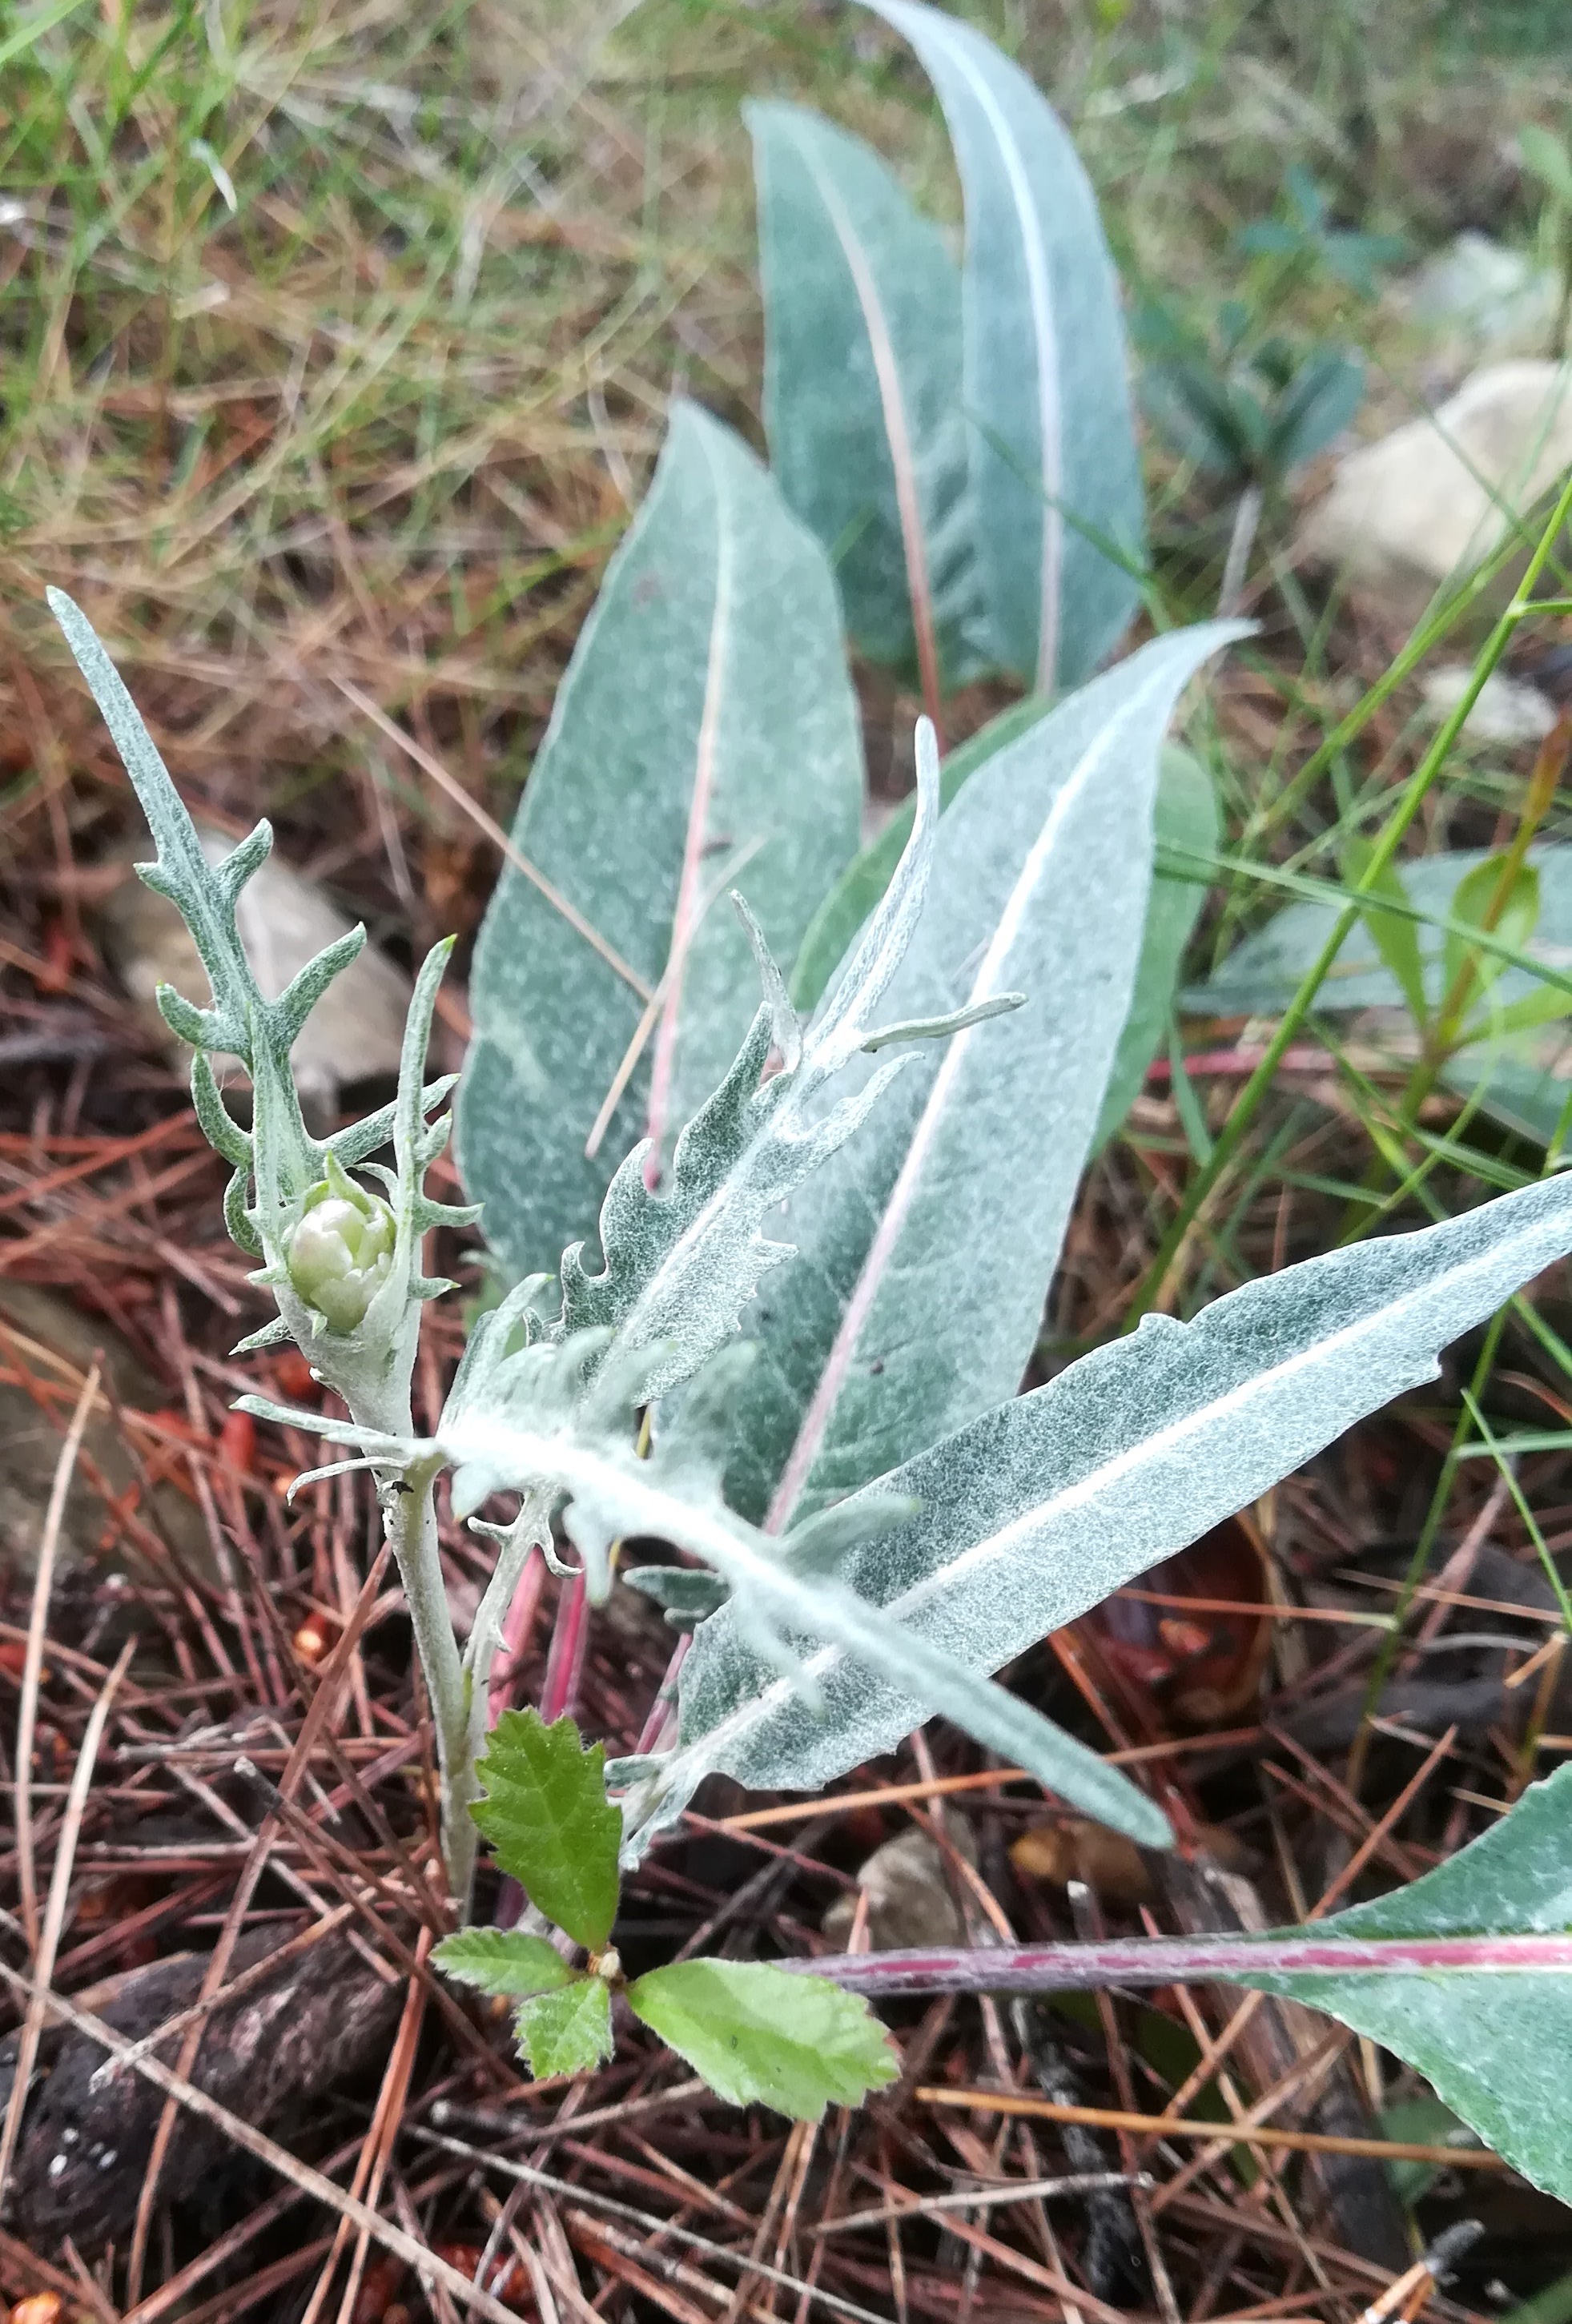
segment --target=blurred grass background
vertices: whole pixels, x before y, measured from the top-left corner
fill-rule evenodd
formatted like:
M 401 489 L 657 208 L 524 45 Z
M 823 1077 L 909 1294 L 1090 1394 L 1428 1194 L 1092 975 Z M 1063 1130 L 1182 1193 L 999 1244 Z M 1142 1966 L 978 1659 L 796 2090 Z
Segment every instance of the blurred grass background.
M 322 870 L 427 937 L 474 886 L 466 829 L 411 759 L 340 692 L 347 680 L 505 816 L 601 567 L 653 460 L 670 394 L 688 391 L 758 438 L 759 320 L 743 95 L 795 95 L 877 140 L 943 215 L 958 208 L 937 113 L 915 62 L 868 16 L 814 0 L 751 7 L 732 0 L 208 1 L 169 7 L 35 0 L 0 17 L 5 127 L 0 132 L 0 828 L 13 854 L 51 815 L 87 828 L 114 812 L 117 778 L 42 609 L 46 581 L 77 594 L 119 656 L 180 778 L 239 821 L 267 807 Z M 1272 212 L 1290 163 L 1307 166 L 1343 220 L 1424 251 L 1465 225 L 1525 238 L 1535 211 L 1511 151 L 1523 120 L 1564 121 L 1572 84 L 1563 11 L 1550 0 L 1176 5 L 982 1 L 965 11 L 1022 59 L 1067 116 L 1093 177 L 1132 298 L 1214 299 L 1238 226 Z M 1308 281 L 1297 292 L 1307 322 L 1349 325 L 1336 284 Z M 330 801 L 343 776 L 373 811 L 337 822 Z M 1382 364 L 1381 315 L 1354 318 Z M 70 767 L 102 779 L 63 798 Z

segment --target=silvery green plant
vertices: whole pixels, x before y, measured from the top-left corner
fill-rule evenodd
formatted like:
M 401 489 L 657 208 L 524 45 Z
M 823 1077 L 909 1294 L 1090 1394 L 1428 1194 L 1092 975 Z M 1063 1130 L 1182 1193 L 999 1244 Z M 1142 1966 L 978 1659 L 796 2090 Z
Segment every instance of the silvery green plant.
M 434 1430 L 411 1425 L 427 1230 L 476 1218 L 423 1193 L 448 1127 L 423 1062 L 444 946 L 420 973 L 395 1105 L 325 1140 L 308 1133 L 289 1074 L 289 1045 L 358 931 L 265 1001 L 235 935 L 234 898 L 268 850 L 265 825 L 213 868 L 123 687 L 79 612 L 53 600 L 159 843 L 149 879 L 185 913 L 213 986 L 210 1008 L 161 993 L 168 1021 L 193 1046 L 193 1102 L 234 1174 L 226 1214 L 278 1312 L 245 1346 L 291 1339 L 348 1408 L 343 1421 L 245 1398 L 246 1409 L 335 1438 L 375 1479 L 436 1719 L 448 1880 L 467 1910 L 480 1831 L 531 1898 L 527 1926 L 459 1930 L 437 1956 L 452 1976 L 517 2001 L 519 2041 L 537 2072 L 580 2071 L 606 2055 L 621 2001 L 731 2098 L 809 2116 L 888 2080 L 894 2062 L 864 1995 L 1228 1977 L 1315 2002 L 1414 2061 L 1456 2108 L 1539 2182 L 1572 2192 L 1562 2057 L 1572 2026 L 1572 1848 L 1560 1776 L 1429 1881 L 1318 1926 L 1234 1946 L 1055 1948 L 794 1965 L 686 1961 L 628 1983 L 613 1944 L 619 1880 L 715 1771 L 766 1789 L 818 1789 L 942 1713 L 1074 1806 L 1157 1848 L 1173 1839 L 1161 1803 L 997 1682 L 1023 1651 L 1262 1494 L 1364 1414 L 1436 1375 L 1441 1350 L 1572 1248 L 1572 1183 L 1547 1177 L 1422 1232 L 1360 1243 L 1243 1286 L 1186 1323 L 1159 1316 L 1021 1396 L 1087 1157 L 1114 1133 L 1165 1032 L 1194 894 L 1153 874 L 1167 729 L 1186 688 L 1241 624 L 1170 632 L 1093 677 L 1134 603 L 1115 546 L 1140 539 L 1114 287 L 1074 153 L 1035 89 L 979 35 L 914 0 L 880 0 L 933 74 L 956 139 L 968 211 L 960 325 L 963 391 L 995 398 L 932 505 L 972 540 L 956 564 L 905 555 L 894 629 L 921 641 L 920 570 L 954 572 L 955 639 L 1040 689 L 942 776 L 933 727 L 917 732 L 917 799 L 903 849 L 857 846 L 864 772 L 826 528 L 718 422 L 680 403 L 645 504 L 612 563 L 560 691 L 478 946 L 469 997 L 476 1030 L 458 1093 L 459 1164 L 509 1291 L 476 1325 Z M 505 1613 L 532 1555 L 598 1600 L 631 1582 L 689 1634 L 640 1754 L 609 1762 L 567 1721 L 511 1711 L 485 1736 L 488 1681 Z M 447 1613 L 432 1490 L 446 1471 L 454 1515 L 495 1542 L 493 1576 L 462 1642 Z M 883 310 L 861 307 L 907 552 L 914 506 Z M 838 236 L 859 187 L 874 214 L 886 192 L 815 131 L 805 150 L 837 164 L 814 195 Z M 225 1107 L 210 1059 L 227 1053 L 251 1078 L 250 1130 Z M 901 262 L 837 241 L 859 299 Z M 684 1563 L 621 1572 L 621 1542 L 663 1541 Z M 1514 2036 L 1525 1992 L 1562 2045 Z M 1216 830 L 1189 761 L 1185 828 Z M 833 267 L 794 285 L 806 300 L 845 299 Z M 791 427 L 779 373 L 770 436 L 780 461 Z

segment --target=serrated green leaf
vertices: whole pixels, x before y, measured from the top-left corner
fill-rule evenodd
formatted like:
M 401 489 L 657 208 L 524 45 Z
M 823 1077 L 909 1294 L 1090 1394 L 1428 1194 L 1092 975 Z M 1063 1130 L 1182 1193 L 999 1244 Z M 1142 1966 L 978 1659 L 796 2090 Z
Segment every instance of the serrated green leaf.
M 609 1986 L 598 1976 L 585 1976 L 557 1990 L 525 2000 L 514 2015 L 514 2031 L 522 2052 L 535 2076 L 542 2078 L 591 2071 L 613 2053 Z
M 1003 990 L 1025 991 L 1028 1005 L 915 1061 L 852 1141 L 791 1194 L 784 1228 L 799 1256 L 762 1291 L 747 1319 L 763 1351 L 737 1417 L 730 1486 L 735 1504 L 776 1529 L 879 1475 L 1014 1390 L 1036 1342 L 1045 1300 L 1134 989 L 1151 879 L 1153 796 L 1163 733 L 1184 683 L 1241 625 L 1211 624 L 1157 639 L 1066 700 L 973 773 L 941 822 L 927 907 L 887 997 L 891 1014 L 910 1019 L 971 1004 Z
M 863 788 L 860 733 L 829 563 L 747 446 L 697 407 L 679 401 L 649 495 L 615 558 L 571 661 L 513 829 L 516 846 L 578 917 L 577 927 L 515 867 L 504 870 L 481 932 L 469 993 L 475 1032 L 458 1102 L 459 1161 L 471 1194 L 485 1204 L 484 1232 L 514 1274 L 556 1269 L 563 1247 L 591 1231 L 614 1170 L 639 1138 L 652 1135 L 665 1164 L 677 1134 L 724 1075 L 746 1032 L 756 991 L 748 939 L 725 898 L 735 883 L 754 897 L 771 947 L 790 959 L 818 902 L 856 848 Z M 586 925 L 611 946 L 627 974 L 588 941 Z
M 987 665 L 980 646 L 981 603 L 968 493 L 966 426 L 962 409 L 961 277 L 936 226 L 915 212 L 883 161 L 861 141 L 800 106 L 769 102 L 743 108 L 754 142 L 766 333 L 763 406 L 772 470 L 789 503 L 831 554 L 851 636 L 864 654 L 914 678 L 920 675 L 914 604 L 931 633 L 946 688 L 966 683 Z
M 990 622 L 1000 658 L 1043 693 L 1077 684 L 1097 665 L 1126 626 L 1139 600 L 1139 586 L 1109 547 L 1138 566 L 1142 560 L 1143 501 L 1130 410 L 1118 286 L 1087 175 L 1058 116 L 1026 76 L 978 31 L 917 0 L 866 0 L 912 45 L 934 85 L 948 124 L 965 197 L 963 404 L 972 430 L 968 447 L 979 557 Z
M 1185 1325 L 1161 1315 L 1071 1366 L 1044 1388 L 1011 1400 L 879 1482 L 876 1492 L 910 1493 L 923 1503 L 922 1517 L 848 1554 L 846 1581 L 905 1635 L 937 1641 L 976 1671 L 994 1670 L 1254 1499 L 1364 1415 L 1437 1375 L 1440 1350 L 1572 1249 L 1572 1176 L 1534 1184 L 1426 1231 L 1355 1244 L 1241 1286 Z M 843 1649 L 823 1646 L 806 1664 L 820 1699 L 814 1711 L 758 1664 L 726 1607 L 700 1627 L 681 1672 L 682 1746 L 662 1777 L 661 1813 L 670 1813 L 706 1773 L 724 1771 L 751 1787 L 813 1790 L 893 1747 L 939 1707 L 938 1698 L 874 1682 Z
M 1572 2057 L 1572 1974 L 1543 1968 L 1513 1973 L 1487 1964 L 1475 1968 L 1378 1968 L 1349 1973 L 1297 1971 L 1235 1978 L 1234 1982 L 1303 2000 L 1391 2050 L 1420 2070 L 1440 2098 L 1514 2168 L 1561 2200 L 1572 2200 L 1572 2138 L 1568 2137 L 1567 2099 Z M 1572 1929 L 1572 1768 L 1564 1767 L 1528 1790 L 1510 1812 L 1475 1841 L 1429 1874 L 1379 1900 L 1331 1916 L 1316 1926 L 1318 1938 L 1373 1941 L 1470 1935 L 1559 1934 Z
M 518 1930 L 476 1926 L 462 1930 L 442 1940 L 433 1950 L 431 1959 L 446 1974 L 488 1994 L 521 1997 L 549 1992 L 573 1981 L 577 1974 L 546 1940 Z
M 604 1746 L 583 1747 L 575 1722 L 564 1717 L 548 1727 L 533 1709 L 504 1712 L 491 1731 L 476 1770 L 485 1794 L 469 1811 L 506 1872 L 519 1882 L 539 1911 L 593 1953 L 605 1949 L 617 1905 L 620 1815 L 605 1799 Z
M 704 1960 L 677 1963 L 651 1973 L 628 1987 L 626 1999 L 636 2015 L 700 2074 L 717 2093 L 735 2106 L 762 2103 L 799 2120 L 818 2121 L 829 2103 L 851 2106 L 897 2078 L 900 2064 L 890 2039 L 862 1997 L 845 1993 L 828 1980 L 756 1964 Z

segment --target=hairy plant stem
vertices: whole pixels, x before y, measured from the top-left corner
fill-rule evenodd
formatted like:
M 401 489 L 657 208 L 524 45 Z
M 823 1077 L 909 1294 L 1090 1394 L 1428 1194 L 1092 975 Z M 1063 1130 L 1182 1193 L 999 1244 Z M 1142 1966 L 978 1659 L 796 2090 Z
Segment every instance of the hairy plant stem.
M 451 1892 L 467 1919 L 479 1835 L 467 1809 L 479 1792 L 475 1776 L 476 1739 L 471 1734 L 469 1683 L 461 1663 L 448 1610 L 438 1536 L 433 1488 L 439 1463 L 425 1463 L 390 1481 L 381 1495 L 384 1526 L 400 1572 L 433 1716 L 442 1803 L 441 1821 L 443 1857 Z
M 470 1715 L 470 1683 L 459 1654 L 446 1596 L 433 1489 L 443 1462 L 440 1453 L 430 1452 L 398 1470 L 375 1471 L 378 1499 L 387 1539 L 399 1573 L 432 1713 L 440 1786 L 442 1849 L 448 1882 L 463 1919 L 467 1919 L 479 1836 L 467 1808 L 478 1793 L 473 1770 L 477 1748 Z M 382 1393 L 342 1389 L 356 1425 L 392 1437 L 411 1438 L 415 1434 L 406 1366 L 403 1384 Z M 484 1729 L 485 1685 L 480 1694 Z
M 1566 1974 L 1572 1967 L 1572 1934 L 1477 1935 L 1367 1940 L 1294 1932 L 1281 1937 L 1219 1936 L 1114 1940 L 1086 1944 L 1069 1941 L 1022 1947 L 916 1950 L 780 1960 L 775 1967 L 831 1980 L 844 1989 L 878 1998 L 902 1994 L 984 1994 L 1096 1990 L 1113 1986 L 1147 1987 L 1292 1973 L 1436 1974 L 1488 1970 Z

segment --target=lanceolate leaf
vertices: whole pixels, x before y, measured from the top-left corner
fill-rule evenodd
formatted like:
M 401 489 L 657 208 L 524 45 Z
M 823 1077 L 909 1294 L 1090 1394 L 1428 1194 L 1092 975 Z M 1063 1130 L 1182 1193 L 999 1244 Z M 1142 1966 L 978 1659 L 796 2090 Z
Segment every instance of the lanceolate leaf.
M 470 1809 L 476 1821 L 493 1845 L 502 1868 L 522 1885 L 533 1905 L 579 1943 L 596 1952 L 606 1944 L 617 1904 L 620 1817 L 606 1799 L 603 1746 L 584 1748 L 573 1720 L 564 1717 L 548 1727 L 533 1710 L 504 1712 L 489 1736 L 486 1755 L 476 1766 L 486 1795 Z
M 1075 685 L 1093 669 L 1125 628 L 1139 589 L 1109 548 L 1139 564 L 1144 527 L 1116 281 L 1088 181 L 1062 124 L 1031 81 L 981 33 L 920 0 L 865 0 L 912 44 L 934 84 L 948 124 L 965 192 L 964 384 L 979 556 L 994 642 L 1003 659 L 1043 692 Z
M 763 1289 L 753 1324 L 763 1350 L 738 1422 L 731 1483 L 737 1505 L 781 1529 L 797 1514 L 866 1482 L 1013 1391 L 1029 1358 L 1133 991 L 1151 877 L 1152 800 L 1161 735 L 1184 682 L 1238 627 L 1215 624 L 1160 639 L 1070 698 L 976 770 L 943 819 L 928 905 L 890 996 L 900 1015 L 925 1016 L 1011 988 L 1029 995 L 1018 1014 L 959 1035 L 911 1067 L 837 1157 L 807 1181 L 787 1209 L 786 1230 L 799 1257 Z
M 248 1397 L 242 1408 L 356 1444 L 369 1460 L 390 1464 L 452 1463 L 452 1509 L 461 1518 L 504 1489 L 563 1504 L 563 1518 L 597 1603 L 611 1587 L 611 1546 L 619 1539 L 655 1537 L 698 1556 L 732 1592 L 726 1615 L 745 1649 L 744 1679 L 782 1673 L 786 1685 L 808 1687 L 798 1641 L 828 1640 L 883 1679 L 901 1699 L 919 1692 L 973 1736 L 1094 1814 L 1151 1846 L 1172 1839 L 1164 1815 L 1119 1772 L 944 1647 L 886 1621 L 870 1621 L 868 1604 L 838 1577 L 857 1543 L 910 1522 L 915 1504 L 902 1495 L 867 1493 L 800 1526 L 785 1545 L 749 1526 L 723 1502 L 718 1480 L 738 1372 L 754 1352 L 742 1343 L 723 1351 L 683 1394 L 683 1425 L 656 1434 L 645 1459 L 637 1456 L 632 1423 L 664 1351 L 613 1356 L 591 1369 L 602 1333 L 586 1333 L 561 1345 L 543 1344 L 485 1361 L 450 1392 L 437 1440 L 408 1439 Z M 535 1860 L 558 1876 L 536 1901 L 572 1933 L 595 1945 L 610 1918 L 594 1830 L 591 1863 L 576 1891 L 540 1795 L 559 1791 L 536 1773 L 544 1755 L 554 1775 L 558 1731 L 509 1712 L 493 1734 L 494 1755 L 516 1763 L 517 1780 L 476 1812 L 507 1868 Z M 651 1778 L 650 1812 L 660 1817 L 669 1796 L 661 1761 L 618 1761 L 618 1788 Z
M 859 733 L 828 561 L 746 447 L 695 406 L 679 403 L 648 499 L 616 557 L 577 648 L 513 828 L 516 848 L 555 890 L 555 901 L 514 868 L 504 869 L 483 927 L 469 997 L 476 1029 L 458 1105 L 462 1166 L 491 1243 L 515 1273 L 554 1268 L 565 1245 L 591 1229 L 612 1171 L 639 1137 L 651 1136 L 663 1162 L 682 1123 L 725 1074 L 752 1016 L 755 986 L 747 938 L 724 898 L 737 881 L 759 899 L 766 938 L 790 959 L 813 910 L 857 844 L 862 784 Z
M 994 1670 L 1256 1498 L 1364 1415 L 1436 1375 L 1440 1350 L 1572 1248 L 1572 1178 L 1542 1181 L 1423 1231 L 1354 1245 L 1244 1286 L 1185 1325 L 1161 1316 L 1079 1361 L 1044 1388 L 1006 1404 L 882 1481 L 880 1489 L 911 1494 L 923 1503 L 922 1517 L 850 1553 L 846 1581 L 906 1630 L 938 1640 L 976 1670 Z M 872 1683 L 837 1650 L 822 1647 L 807 1664 L 824 1705 L 818 1717 L 751 1660 L 725 1609 L 700 1627 L 682 1672 L 683 1748 L 663 1772 L 664 1812 L 705 1773 L 718 1768 L 754 1786 L 815 1789 L 896 1743 L 931 1713 L 933 1702 Z
M 959 273 L 935 226 L 915 212 L 882 160 L 860 141 L 799 106 L 770 102 L 744 107 L 754 141 L 766 329 L 764 407 L 772 471 L 789 503 L 831 552 L 852 638 L 868 657 L 922 678 L 931 693 L 977 674 L 980 604 L 968 495 L 966 429 L 961 409 L 961 292 Z
M 994 992 L 956 1013 L 925 1011 L 920 1021 L 873 1021 L 908 949 L 927 890 L 939 806 L 939 778 L 933 731 L 925 722 L 918 727 L 918 816 L 897 872 L 813 1025 L 805 1031 L 786 994 L 782 979 L 745 907 L 765 1000 L 730 1071 L 676 1142 L 668 1183 L 652 1194 L 647 1182 L 649 1149 L 635 1146 L 612 1179 L 599 1221 L 604 1268 L 591 1272 L 576 1245 L 561 1259 L 562 1307 L 557 1335 L 615 1329 L 620 1355 L 662 1349 L 660 1367 L 645 1384 L 648 1394 L 667 1395 L 735 1333 L 763 1275 L 792 1251 L 763 1231 L 789 1196 L 855 1132 L 914 1056 L 909 1044 L 944 1038 L 1020 1003 L 1021 994 Z M 892 1045 L 907 1050 L 858 1077 L 847 1070 Z M 825 1091 L 842 1075 L 845 1093 L 827 1105 Z M 771 1047 L 779 1054 L 779 1070 L 763 1074 Z
M 828 2104 L 855 2105 L 896 2078 L 900 2065 L 888 2036 L 865 2001 L 822 1979 L 797 1975 L 763 1964 L 701 1960 L 671 1964 L 633 1982 L 625 1996 L 633 2012 L 693 2067 L 720 2096 L 736 2106 L 761 2102 L 798 2119 L 818 2121 Z
M 1477 1964 L 1466 1967 L 1423 1958 L 1423 1941 L 1470 1936 L 1563 1935 L 1572 1928 L 1572 1768 L 1562 1767 L 1548 1781 L 1530 1787 L 1507 1817 L 1453 1858 L 1405 1888 L 1319 1923 L 1317 1936 L 1380 1946 L 1396 1941 L 1419 1941 L 1421 1954 L 1409 1968 L 1342 1971 L 1293 1970 L 1234 1980 L 1309 2003 L 1406 2059 L 1494 2150 L 1542 2189 L 1572 2202 L 1572 1966 L 1512 1968 L 1510 1949 L 1481 1944 Z
M 1216 790 L 1207 770 L 1189 752 L 1171 744 L 1161 752 L 1153 821 L 1161 861 L 1152 883 L 1130 1007 L 1120 1037 L 1092 1147 L 1098 1152 L 1123 1125 L 1167 1033 L 1183 956 L 1205 899 L 1204 875 L 1198 868 L 1164 875 L 1160 851 L 1169 846 L 1181 858 L 1206 860 L 1215 854 L 1220 839 Z

